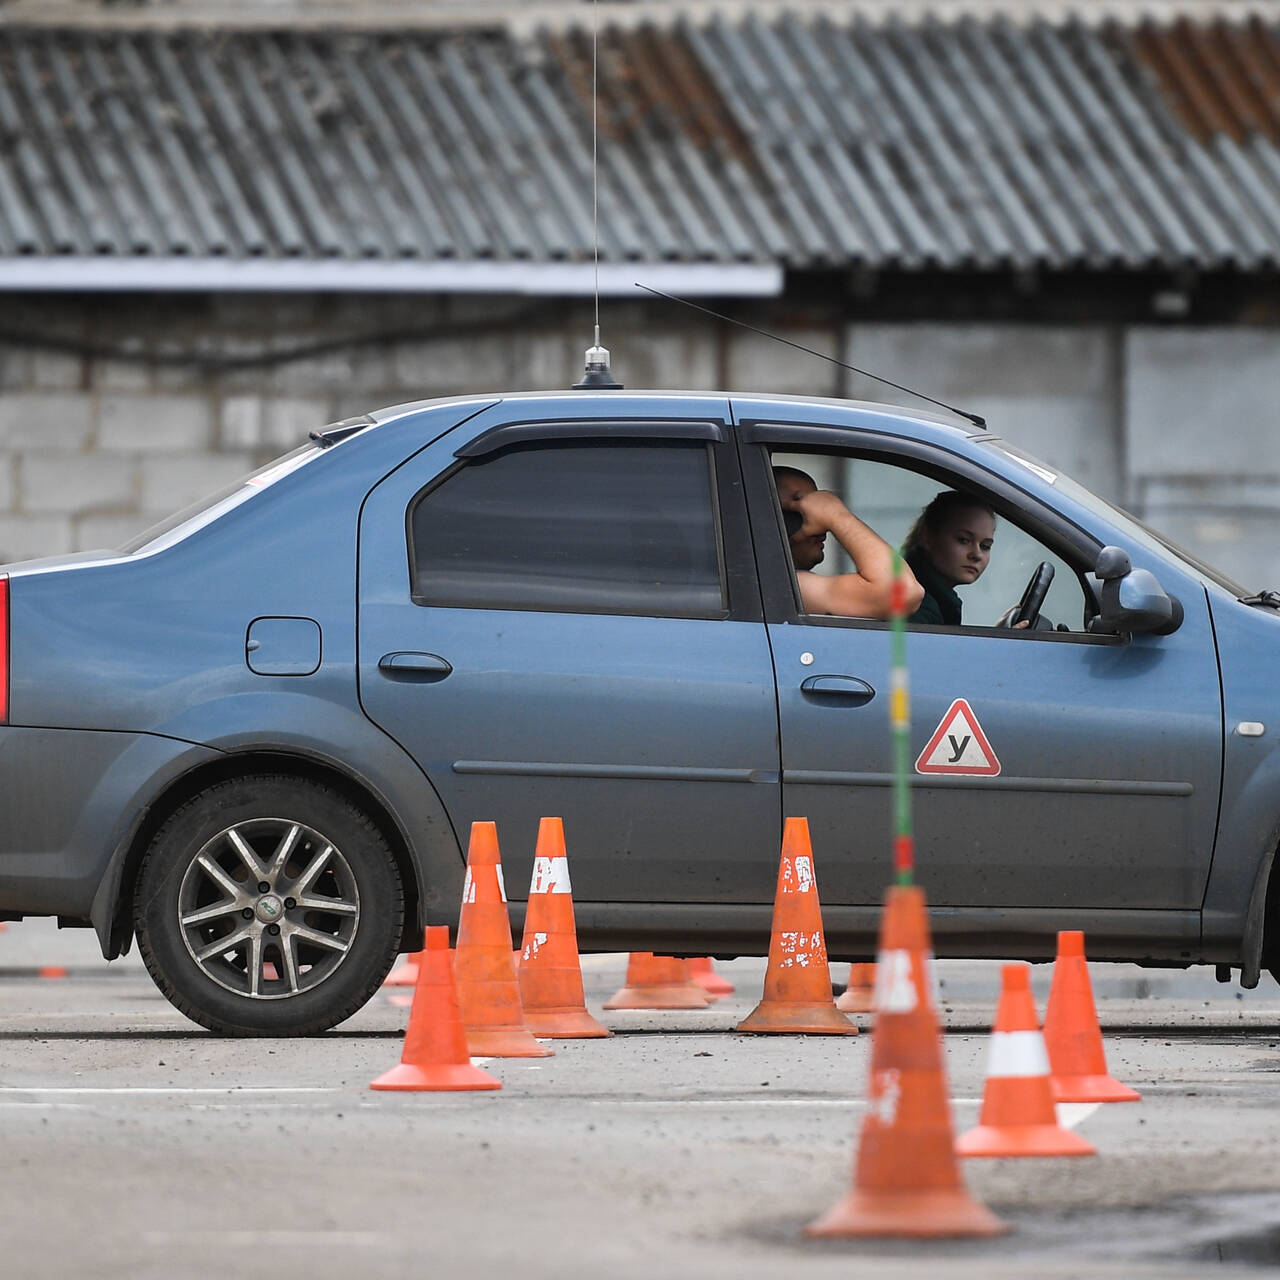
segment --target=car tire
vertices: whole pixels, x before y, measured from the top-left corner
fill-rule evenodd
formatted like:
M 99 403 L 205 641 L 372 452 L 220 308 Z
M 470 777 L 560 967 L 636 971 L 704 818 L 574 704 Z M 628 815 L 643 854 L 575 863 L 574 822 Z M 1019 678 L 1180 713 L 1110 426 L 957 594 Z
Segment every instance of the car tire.
M 183 1014 L 212 1031 L 239 1036 L 299 1036 L 319 1033 L 346 1019 L 364 1005 L 381 984 L 398 952 L 404 907 L 401 877 L 388 843 L 366 813 L 323 783 L 266 773 L 217 783 L 178 808 L 158 831 L 142 859 L 134 896 L 134 923 L 142 958 L 159 989 Z

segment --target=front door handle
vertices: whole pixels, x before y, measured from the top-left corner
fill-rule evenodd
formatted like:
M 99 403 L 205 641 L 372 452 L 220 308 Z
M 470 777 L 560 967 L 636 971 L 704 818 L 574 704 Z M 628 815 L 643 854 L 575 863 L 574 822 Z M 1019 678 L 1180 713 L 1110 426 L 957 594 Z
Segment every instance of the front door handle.
M 425 682 L 434 682 L 444 678 L 454 670 L 450 663 L 438 655 L 421 652 L 402 652 L 387 653 L 379 660 L 378 669 L 383 675 L 391 679 Z
M 810 697 L 841 706 L 860 706 L 872 700 L 876 694 L 874 688 L 860 678 L 844 675 L 821 674 L 807 677 L 800 686 L 803 693 Z

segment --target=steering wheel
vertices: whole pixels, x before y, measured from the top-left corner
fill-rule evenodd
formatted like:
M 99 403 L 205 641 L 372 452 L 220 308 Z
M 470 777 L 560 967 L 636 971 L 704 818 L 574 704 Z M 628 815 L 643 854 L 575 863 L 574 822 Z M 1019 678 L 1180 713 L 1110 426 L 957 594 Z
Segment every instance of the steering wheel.
M 1054 566 L 1047 562 L 1041 562 L 1035 569 L 1017 606 L 1006 614 L 1000 625 L 1012 628 L 1023 621 L 1034 627 L 1055 574 Z

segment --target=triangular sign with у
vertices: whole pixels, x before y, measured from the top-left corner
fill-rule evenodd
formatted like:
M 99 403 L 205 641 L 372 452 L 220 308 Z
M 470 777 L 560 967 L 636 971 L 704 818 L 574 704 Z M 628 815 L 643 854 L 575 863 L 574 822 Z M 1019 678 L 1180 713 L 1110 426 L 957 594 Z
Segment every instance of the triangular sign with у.
M 1000 773 L 1000 764 L 973 711 L 965 699 L 961 698 L 953 702 L 934 733 L 916 761 L 915 768 L 919 774 L 994 776 Z

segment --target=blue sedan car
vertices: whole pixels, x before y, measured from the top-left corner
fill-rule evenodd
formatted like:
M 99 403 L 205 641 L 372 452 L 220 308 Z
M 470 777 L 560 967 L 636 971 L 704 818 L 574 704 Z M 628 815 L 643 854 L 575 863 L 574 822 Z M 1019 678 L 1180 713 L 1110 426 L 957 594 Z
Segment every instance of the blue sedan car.
M 1085 929 L 1095 959 L 1237 967 L 1251 986 L 1280 949 L 1269 877 L 1280 828 L 1280 694 L 1268 673 L 1280 643 L 1276 597 L 1253 595 L 998 436 L 948 419 L 871 404 L 780 397 L 612 391 L 439 400 L 395 407 L 319 430 L 301 449 L 120 549 L 10 566 L 0 583 L 4 614 L 0 919 L 43 914 L 95 929 L 108 959 L 137 943 L 158 986 L 190 1018 L 221 1033 L 289 1035 L 322 1031 L 359 1009 L 426 924 L 456 920 L 470 822 L 497 821 L 517 926 L 540 815 L 564 818 L 583 948 L 729 955 L 765 952 L 783 818 L 809 818 L 832 956 L 871 956 L 889 858 L 888 623 L 879 619 L 805 614 L 772 468 L 803 469 L 893 543 L 931 496 L 953 488 L 982 501 L 999 517 L 990 573 L 966 591 L 964 624 L 910 626 L 918 859 L 940 955 L 1049 958 L 1058 928 Z M 1024 588 L 1025 629 L 999 625 Z

